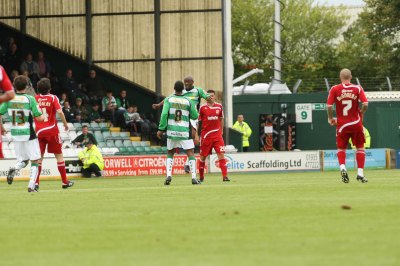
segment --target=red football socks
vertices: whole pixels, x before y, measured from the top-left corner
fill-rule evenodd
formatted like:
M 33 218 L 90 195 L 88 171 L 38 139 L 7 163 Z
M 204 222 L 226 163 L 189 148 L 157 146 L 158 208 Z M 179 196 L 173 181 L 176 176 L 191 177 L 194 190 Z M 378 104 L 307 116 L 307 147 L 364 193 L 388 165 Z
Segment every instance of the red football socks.
M 36 180 L 35 184 L 39 185 L 40 183 L 40 176 L 42 169 L 42 164 L 40 163 L 38 163 L 38 171 Z
M 356 159 L 358 168 L 362 168 L 363 170 L 365 163 L 365 150 L 357 150 L 356 153 Z
M 346 152 L 343 150 L 338 150 L 337 155 L 339 163 L 339 165 L 345 165 L 346 156 Z
M 58 170 L 61 176 L 62 182 L 63 184 L 67 184 L 68 182 L 68 180 L 66 174 L 65 162 L 63 161 L 61 162 L 57 162 L 57 164 Z
M 223 178 L 226 177 L 227 177 L 227 172 L 226 159 L 221 159 L 219 160 L 219 164 L 222 174 Z
M 205 161 L 201 161 L 199 158 L 198 162 L 198 166 L 199 170 L 200 180 L 203 180 L 204 178 L 205 165 Z

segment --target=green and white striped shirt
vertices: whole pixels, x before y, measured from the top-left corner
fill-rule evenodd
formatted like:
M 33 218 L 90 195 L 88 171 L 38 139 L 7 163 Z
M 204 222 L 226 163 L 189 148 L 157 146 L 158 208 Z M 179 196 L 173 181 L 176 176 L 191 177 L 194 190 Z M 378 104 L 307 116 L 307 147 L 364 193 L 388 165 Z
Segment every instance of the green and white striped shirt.
M 190 119 L 194 120 L 198 118 L 198 113 L 194 104 L 190 99 L 182 95 L 171 95 L 164 100 L 164 104 L 160 120 L 159 130 L 163 131 L 167 130 L 167 138 L 174 140 L 186 140 L 190 139 Z
M 192 90 L 187 91 L 189 90 L 184 89 L 182 93 L 184 96 L 188 98 L 193 102 L 197 109 L 198 111 L 199 107 L 201 98 L 206 99 L 210 96 L 201 88 L 199 87 L 193 87 Z
M 8 102 L 4 102 L 0 107 L 0 114 L 3 115 L 8 113 L 12 123 L 11 126 L 11 135 L 13 140 L 18 142 L 31 140 L 37 138 L 33 125 L 34 121 L 32 116 L 37 117 L 43 115 L 39 109 L 38 104 L 36 100 L 33 96 L 26 94 L 21 94 L 17 93 L 13 99 Z

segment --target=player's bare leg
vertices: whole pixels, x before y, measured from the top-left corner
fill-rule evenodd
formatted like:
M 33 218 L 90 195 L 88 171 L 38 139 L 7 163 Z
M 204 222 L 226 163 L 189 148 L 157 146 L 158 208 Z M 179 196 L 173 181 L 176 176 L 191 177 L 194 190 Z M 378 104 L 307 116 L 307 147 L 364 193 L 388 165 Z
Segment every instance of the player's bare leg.
M 356 154 L 356 158 L 358 170 L 357 177 L 357 181 L 359 181 L 363 183 L 367 183 L 369 181 L 365 178 L 364 174 L 365 156 L 365 152 L 364 148 L 357 148 Z
M 21 170 L 21 169 L 26 167 L 29 162 L 29 160 L 24 161 L 18 162 L 14 165 L 15 166 L 10 167 L 7 174 L 7 182 L 10 186 L 13 182 L 13 180 L 16 173 L 16 171 Z

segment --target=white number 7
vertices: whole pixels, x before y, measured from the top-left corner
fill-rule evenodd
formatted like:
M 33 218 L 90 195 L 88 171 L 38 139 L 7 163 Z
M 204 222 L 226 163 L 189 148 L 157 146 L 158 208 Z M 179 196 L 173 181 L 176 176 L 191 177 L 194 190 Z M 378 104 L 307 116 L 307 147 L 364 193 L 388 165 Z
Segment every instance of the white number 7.
M 343 100 L 342 103 L 344 105 L 343 112 L 343 116 L 348 116 L 348 112 L 352 107 L 352 101 L 350 100 Z

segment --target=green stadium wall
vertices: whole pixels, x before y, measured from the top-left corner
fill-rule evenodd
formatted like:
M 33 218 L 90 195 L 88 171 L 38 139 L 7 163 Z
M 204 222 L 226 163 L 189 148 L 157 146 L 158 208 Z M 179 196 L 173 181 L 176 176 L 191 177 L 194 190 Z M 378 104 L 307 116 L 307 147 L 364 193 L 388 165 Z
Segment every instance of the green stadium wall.
M 295 120 L 295 103 L 325 103 L 328 95 L 327 91 L 322 93 L 302 94 L 260 95 L 247 95 L 233 96 L 233 118 L 235 121 L 238 114 L 243 114 L 247 123 L 249 124 L 253 131 L 250 140 L 250 151 L 259 151 L 260 128 L 259 121 L 260 114 L 275 114 L 283 112 L 280 104 L 287 104 L 287 114 L 292 116 Z M 368 110 L 364 118 L 364 125 L 369 130 L 371 137 L 371 148 L 383 148 L 400 149 L 400 102 L 392 101 L 384 101 L 380 102 L 370 102 Z M 326 110 L 314 110 L 312 113 L 312 123 L 296 123 L 296 148 L 302 150 L 331 149 L 335 149 L 335 128 L 330 126 L 327 122 L 327 117 Z

